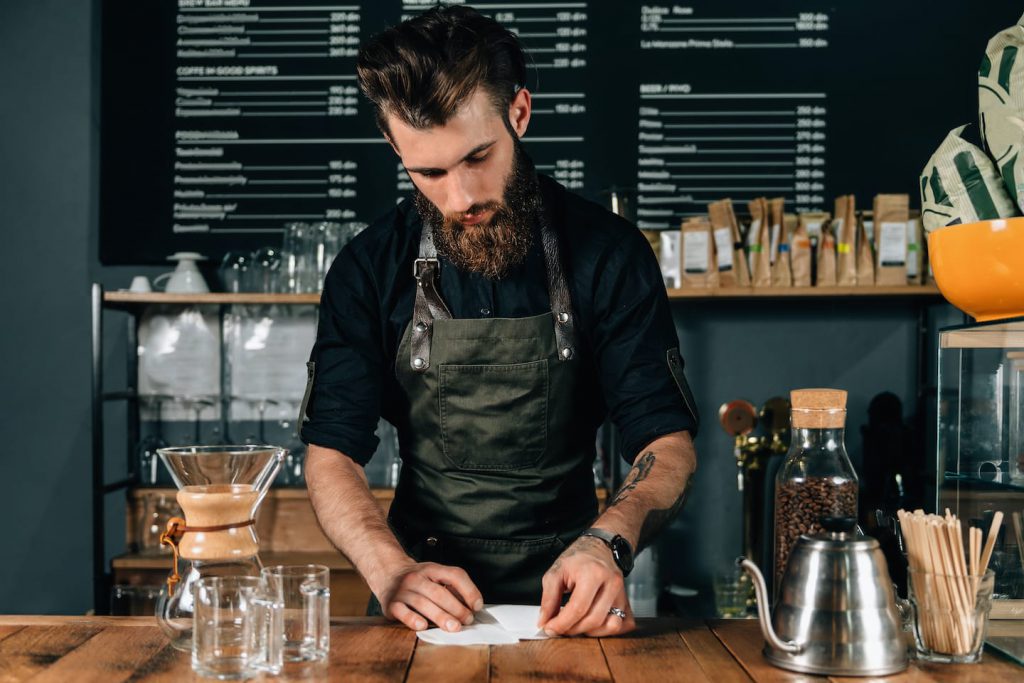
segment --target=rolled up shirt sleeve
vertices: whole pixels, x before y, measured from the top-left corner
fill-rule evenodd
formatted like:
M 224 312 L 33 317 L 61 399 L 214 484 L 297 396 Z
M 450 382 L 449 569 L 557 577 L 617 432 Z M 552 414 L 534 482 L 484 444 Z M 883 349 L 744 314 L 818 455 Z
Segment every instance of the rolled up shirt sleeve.
M 380 416 L 384 360 L 378 299 L 375 295 L 372 274 L 355 258 L 353 250 L 346 248 L 336 258 L 326 277 L 319 310 L 317 337 L 310 356 L 310 378 L 300 437 L 303 442 L 338 450 L 362 466 L 369 462 L 379 442 L 375 432 Z
M 600 381 L 609 416 L 622 436 L 622 457 L 631 464 L 641 449 L 658 438 L 672 432 L 685 431 L 696 437 L 699 420 L 697 409 L 683 373 L 683 361 L 663 279 L 654 253 L 640 231 L 633 229 L 614 247 L 605 251 L 595 272 L 594 295 L 594 353 Z

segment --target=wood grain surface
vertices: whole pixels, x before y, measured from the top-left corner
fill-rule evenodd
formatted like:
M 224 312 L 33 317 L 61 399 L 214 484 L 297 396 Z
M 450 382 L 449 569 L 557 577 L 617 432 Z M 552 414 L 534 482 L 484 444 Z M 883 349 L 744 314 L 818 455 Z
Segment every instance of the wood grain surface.
M 269 681 L 419 683 L 567 681 L 631 683 L 694 682 L 796 683 L 829 681 L 835 683 L 923 683 L 1024 681 L 1024 669 L 995 653 L 986 651 L 981 665 L 938 665 L 913 662 L 906 672 L 893 676 L 873 679 L 810 676 L 773 668 L 761 655 L 763 644 L 757 622 L 750 620 L 700 622 L 675 619 L 640 619 L 637 631 L 624 637 L 603 639 L 571 638 L 521 642 L 517 645 L 460 647 L 444 647 L 422 643 L 408 629 L 379 618 L 333 618 L 329 661 L 314 664 L 289 662 L 280 676 L 257 679 Z M 189 655 L 173 649 L 151 617 L 0 616 L 0 683 L 25 681 L 167 683 L 207 680 L 193 675 Z

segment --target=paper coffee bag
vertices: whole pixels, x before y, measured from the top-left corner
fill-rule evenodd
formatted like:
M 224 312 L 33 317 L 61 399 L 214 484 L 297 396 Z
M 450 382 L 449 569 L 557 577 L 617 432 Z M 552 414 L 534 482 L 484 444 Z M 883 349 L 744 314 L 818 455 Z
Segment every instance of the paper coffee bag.
M 837 286 L 854 286 L 857 282 L 856 249 L 856 237 L 857 225 L 855 215 L 855 199 L 853 195 L 844 195 L 837 198 L 835 202 L 835 218 L 833 225 L 836 242 L 837 262 Z
M 1006 188 L 997 168 L 983 150 L 966 139 L 974 127 L 960 126 L 950 132 L 926 164 L 920 179 L 921 192 L 922 220 L 925 233 L 945 226 L 1020 215 L 1018 209 Z
M 709 219 L 714 233 L 719 275 L 719 283 L 720 287 L 736 286 L 745 287 L 750 285 L 750 275 L 736 217 L 730 199 L 709 203 Z
M 923 262 L 924 252 L 921 220 L 919 216 L 912 216 L 907 224 L 907 283 L 916 285 L 923 283 Z
M 1000 170 L 1000 176 L 1008 193 L 1019 207 L 1024 203 L 1024 98 L 1024 27 L 1019 23 L 1001 31 L 989 41 L 979 69 L 978 83 L 979 101 L 979 121 L 985 148 Z M 924 229 L 928 230 L 927 218 Z
M 682 265 L 682 288 L 702 288 L 717 287 L 719 283 L 718 269 L 716 262 L 714 238 L 709 221 L 704 217 L 687 219 L 681 227 L 682 239 L 681 255 Z
M 835 239 L 833 231 L 833 223 L 823 225 L 818 247 L 816 278 L 815 286 L 824 287 L 835 287 L 837 282 L 836 273 L 836 252 Z
M 751 216 L 751 222 L 748 232 L 747 240 L 751 274 L 751 282 L 753 287 L 769 287 L 771 283 L 771 266 L 769 254 L 770 242 L 769 220 L 767 200 L 763 198 L 757 198 L 748 203 Z
M 778 220 L 778 235 L 774 238 L 776 243 L 776 256 L 772 268 L 772 287 L 792 287 L 792 271 L 789 236 L 792 231 L 792 224 L 787 224 L 787 216 L 796 218 L 790 214 L 783 214 L 783 199 L 771 200 L 768 213 L 773 214 L 777 211 L 779 216 L 772 215 L 773 226 Z
M 808 226 L 808 214 L 804 213 L 798 216 L 796 227 L 790 239 L 790 254 L 793 283 L 793 287 L 809 287 L 812 283 L 812 246 Z M 819 222 L 815 229 L 820 236 L 821 223 Z
M 861 214 L 857 213 L 856 218 L 857 229 L 856 240 L 856 273 L 858 286 L 873 286 L 875 282 L 874 252 L 871 239 L 867 231 L 867 223 Z
M 907 274 L 906 262 L 907 258 L 907 223 L 910 219 L 909 212 L 909 199 L 908 195 L 892 194 L 880 194 L 875 197 L 873 214 L 876 261 L 875 284 L 881 286 L 905 285 Z

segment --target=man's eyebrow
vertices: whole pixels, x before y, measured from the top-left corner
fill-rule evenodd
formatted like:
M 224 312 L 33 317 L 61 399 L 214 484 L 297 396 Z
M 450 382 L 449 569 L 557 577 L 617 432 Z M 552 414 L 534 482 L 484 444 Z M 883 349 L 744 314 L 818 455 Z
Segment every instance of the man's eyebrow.
M 486 150 L 495 144 L 496 144 L 497 140 L 492 140 L 476 146 L 465 155 L 460 161 L 464 161 Z M 407 167 L 406 170 L 412 173 L 432 173 L 445 171 L 445 169 L 426 167 Z

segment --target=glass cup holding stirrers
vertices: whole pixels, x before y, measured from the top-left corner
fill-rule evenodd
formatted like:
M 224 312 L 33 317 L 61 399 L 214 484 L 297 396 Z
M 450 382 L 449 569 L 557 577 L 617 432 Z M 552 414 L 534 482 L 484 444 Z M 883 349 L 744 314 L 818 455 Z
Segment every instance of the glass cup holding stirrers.
M 157 449 L 169 446 L 163 436 L 162 403 L 172 397 L 164 395 L 152 394 L 139 397 L 144 406 L 150 407 L 154 412 L 154 431 L 140 440 L 136 448 L 139 483 L 145 486 L 157 486 L 160 468 Z
M 309 268 L 304 275 L 303 291 L 310 292 L 316 292 L 321 290 L 324 278 L 337 252 L 337 242 L 340 229 L 340 224 L 333 222 L 323 221 L 311 225 L 305 241 L 305 250 L 310 259 Z

